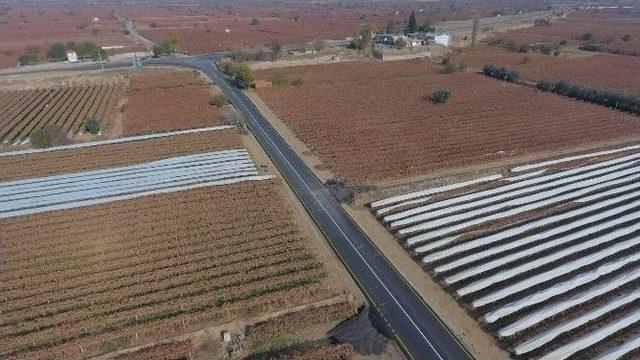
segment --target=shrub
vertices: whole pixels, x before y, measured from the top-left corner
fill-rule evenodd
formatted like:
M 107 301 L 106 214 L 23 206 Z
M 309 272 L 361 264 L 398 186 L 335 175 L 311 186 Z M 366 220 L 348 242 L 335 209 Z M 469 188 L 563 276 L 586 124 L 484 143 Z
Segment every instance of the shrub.
M 28 54 L 24 54 L 19 56 L 18 57 L 17 62 L 22 66 L 35 64 L 38 60 L 37 56 L 32 55 Z
M 599 45 L 595 44 L 586 44 L 578 47 L 579 49 L 580 50 L 593 52 L 597 52 L 601 51 L 601 49 Z
M 130 30 L 128 29 L 124 29 L 123 32 L 123 34 L 127 36 L 130 35 Z
M 439 104 L 447 102 L 451 97 L 451 92 L 445 89 L 439 89 L 435 91 L 434 91 L 429 98 L 433 103 Z
M 36 148 L 44 148 L 60 144 L 64 142 L 65 137 L 62 131 L 58 126 L 54 125 L 47 125 L 45 128 L 34 131 L 29 135 L 29 139 L 32 146 Z
M 18 60 L 18 62 L 21 66 L 34 64 L 39 60 L 38 56 L 39 50 L 38 46 L 34 45 L 28 45 L 25 50 L 25 54 L 20 55 L 17 60 Z
M 303 85 L 304 82 L 302 78 L 297 78 L 293 80 L 292 79 L 291 84 L 295 86 L 299 86 Z
M 533 51 L 542 53 L 548 55 L 550 55 L 553 51 L 557 49 L 558 48 L 553 46 L 553 45 L 546 43 L 542 43 L 544 44 L 539 44 L 533 47 Z
M 228 102 L 227 98 L 226 97 L 223 93 L 219 93 L 221 94 L 217 94 L 209 101 L 210 105 L 215 106 L 219 108 L 227 104 Z
M 580 38 L 583 40 L 590 42 L 596 42 L 596 38 L 594 34 L 587 32 Z
M 149 28 L 157 28 L 158 26 L 156 22 L 151 22 L 149 26 L 151 27 Z
M 288 81 L 285 75 L 280 72 L 275 72 L 271 79 L 271 83 L 275 86 L 279 87 L 283 87 L 287 85 Z
M 258 19 L 254 17 L 254 19 L 253 17 L 249 24 L 253 26 L 257 25 L 259 24 L 259 20 Z
M 498 67 L 492 64 L 484 65 L 482 72 L 485 76 L 493 77 L 507 82 L 516 83 L 520 83 L 520 75 L 517 71 L 513 70 L 509 70 L 504 67 Z
M 553 85 L 550 81 L 544 80 L 540 80 L 536 85 L 537 89 L 538 89 L 545 92 L 550 91 L 552 90 L 553 86 Z
M 174 54 L 177 52 L 177 46 L 180 42 L 179 38 L 174 36 L 170 36 L 158 44 L 154 46 L 152 50 L 154 57 L 159 57 Z
M 404 39 L 400 38 L 397 38 L 394 43 L 394 47 L 399 50 L 400 50 L 406 47 L 407 45 L 407 44 Z
M 100 122 L 95 118 L 93 117 L 87 117 L 84 121 L 84 126 L 85 132 L 92 134 L 98 134 L 100 132 L 101 128 Z
M 34 131 L 29 135 L 29 139 L 31 144 L 34 148 L 44 148 L 49 147 L 52 145 L 49 137 L 47 137 L 43 129 L 38 130 Z

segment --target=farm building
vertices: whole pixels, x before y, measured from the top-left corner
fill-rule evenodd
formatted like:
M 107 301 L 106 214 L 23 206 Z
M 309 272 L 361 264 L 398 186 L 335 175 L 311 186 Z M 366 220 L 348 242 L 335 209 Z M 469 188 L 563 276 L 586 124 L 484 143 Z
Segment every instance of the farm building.
M 76 52 L 74 51 L 68 51 L 66 55 L 67 55 L 67 58 L 68 62 L 73 63 L 77 62 L 78 61 L 78 57 Z
M 396 41 L 400 39 L 404 41 L 407 46 L 411 47 L 423 45 L 423 41 L 416 37 L 408 35 L 396 34 L 391 35 L 390 33 L 386 35 L 378 35 L 374 37 L 373 42 L 375 44 L 383 45 L 394 46 Z
M 425 39 L 428 43 L 439 44 L 447 46 L 451 46 L 452 40 L 452 38 L 450 34 L 444 33 L 429 33 L 425 35 Z

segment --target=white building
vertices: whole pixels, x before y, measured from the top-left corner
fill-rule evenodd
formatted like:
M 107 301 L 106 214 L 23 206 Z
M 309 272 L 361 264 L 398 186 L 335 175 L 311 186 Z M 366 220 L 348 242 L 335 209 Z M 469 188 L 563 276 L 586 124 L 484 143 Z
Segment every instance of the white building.
M 439 44 L 447 46 L 451 46 L 452 40 L 452 38 L 450 34 L 444 33 L 430 33 L 426 34 L 425 38 L 427 42 L 432 43 Z
M 68 51 L 66 55 L 67 55 L 67 58 L 68 62 L 73 63 L 78 62 L 78 57 L 76 52 L 74 51 Z

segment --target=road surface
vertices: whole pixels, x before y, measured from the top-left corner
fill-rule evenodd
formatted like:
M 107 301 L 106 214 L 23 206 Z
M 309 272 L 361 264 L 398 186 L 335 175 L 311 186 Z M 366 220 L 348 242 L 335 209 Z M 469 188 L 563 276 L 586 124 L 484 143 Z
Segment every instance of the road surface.
M 439 319 L 386 260 L 328 192 L 319 180 L 279 135 L 241 90 L 229 84 L 225 76 L 212 65 L 212 58 L 195 57 L 175 60 L 177 64 L 198 69 L 210 77 L 225 93 L 236 108 L 242 111 L 245 116 L 247 125 L 272 160 L 278 168 L 337 253 L 353 277 L 388 324 L 407 353 L 415 359 L 460 360 L 472 358 L 464 348 Z

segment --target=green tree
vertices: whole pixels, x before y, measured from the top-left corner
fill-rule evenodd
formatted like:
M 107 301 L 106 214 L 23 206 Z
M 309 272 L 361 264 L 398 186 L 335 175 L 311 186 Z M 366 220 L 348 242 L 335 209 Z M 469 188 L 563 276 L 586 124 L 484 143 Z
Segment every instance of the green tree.
M 631 40 L 632 38 L 630 34 L 626 34 L 622 37 L 622 41 L 627 42 Z
M 94 61 L 107 60 L 108 56 L 107 52 L 98 45 L 92 42 L 81 42 L 83 43 L 76 44 L 74 48 L 70 48 L 67 45 L 67 49 L 75 50 L 79 58 L 83 58 L 84 59 L 89 58 Z
M 585 33 L 582 37 L 582 41 L 583 40 L 590 42 L 596 42 L 596 38 L 594 34 L 587 32 L 589 33 Z
M 370 26 L 366 26 L 356 33 L 353 38 L 350 44 L 350 47 L 357 50 L 364 50 L 370 47 L 372 43 L 372 30 Z
M 66 45 L 60 42 L 56 42 L 51 45 L 48 54 L 48 58 L 52 59 L 54 61 L 63 61 L 67 59 L 66 52 L 67 54 L 67 49 Z
M 394 43 L 395 48 L 399 50 L 404 49 L 407 45 L 406 41 L 404 39 L 400 38 L 399 38 L 395 40 Z
M 259 20 L 258 19 L 254 17 L 250 22 L 251 23 L 249 24 L 254 26 L 259 24 Z
M 178 37 L 170 36 L 162 41 L 158 44 L 153 47 L 153 56 L 156 57 L 165 56 L 177 53 L 177 47 L 180 41 Z
M 247 88 L 253 85 L 254 80 L 254 76 L 252 71 L 247 64 L 239 64 L 234 71 L 234 79 L 238 85 L 242 88 Z
M 34 45 L 30 45 L 25 48 L 25 53 L 19 56 L 18 59 L 18 63 L 22 66 L 35 64 L 39 59 L 39 50 L 38 46 Z
M 87 117 L 84 122 L 84 128 L 87 133 L 94 134 L 94 135 L 99 133 L 101 129 L 101 127 L 100 123 L 96 118 L 92 117 Z
M 413 10 L 409 18 L 405 29 L 405 33 L 413 33 L 417 32 L 419 28 L 418 27 L 415 12 Z

